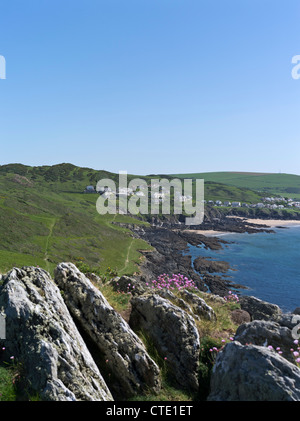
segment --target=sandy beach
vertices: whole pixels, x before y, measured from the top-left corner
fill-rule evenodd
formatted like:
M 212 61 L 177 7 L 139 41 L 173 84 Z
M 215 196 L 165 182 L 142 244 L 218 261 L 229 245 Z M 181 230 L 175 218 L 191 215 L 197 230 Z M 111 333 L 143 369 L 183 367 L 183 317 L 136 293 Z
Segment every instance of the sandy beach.
M 297 225 L 300 226 L 300 220 L 280 220 L 250 219 L 242 217 L 236 216 L 227 216 L 227 218 L 234 218 L 243 220 L 243 221 L 247 227 L 247 223 L 251 224 L 262 225 L 269 227 L 267 228 L 283 227 L 288 228 L 289 226 L 293 226 Z M 232 233 L 236 233 L 236 231 L 227 231 L 207 230 L 186 230 L 196 233 L 207 236 L 218 236 Z M 255 227 L 258 228 L 260 227 Z
M 185 231 L 190 232 L 200 234 L 207 236 L 216 236 L 221 235 L 228 234 L 231 232 L 229 231 L 225 231 L 207 230 L 187 230 Z
M 238 218 L 244 220 L 245 223 L 249 223 L 253 224 L 264 225 L 269 227 L 272 228 L 280 226 L 281 227 L 285 227 L 297 225 L 300 225 L 300 220 L 284 220 L 254 219 L 250 219 L 241 217 L 233 216 L 227 216 L 227 218 Z

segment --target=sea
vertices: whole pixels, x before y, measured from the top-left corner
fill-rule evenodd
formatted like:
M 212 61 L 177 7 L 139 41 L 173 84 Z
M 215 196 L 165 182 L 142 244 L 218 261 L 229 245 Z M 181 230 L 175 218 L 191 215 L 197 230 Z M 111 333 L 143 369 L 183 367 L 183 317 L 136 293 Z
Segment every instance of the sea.
M 193 260 L 198 256 L 209 257 L 213 260 L 220 260 L 228 262 L 232 269 L 227 272 L 226 277 L 234 283 L 240 284 L 248 288 L 246 289 L 232 289 L 233 292 L 242 295 L 250 295 L 270 303 L 276 304 L 281 308 L 283 312 L 292 312 L 296 307 L 300 307 L 300 224 L 281 228 L 271 228 L 275 233 L 269 233 L 261 232 L 253 234 L 243 233 L 226 233 L 217 236 L 228 242 L 222 249 L 216 251 L 200 247 L 190 246 L 188 254 L 191 254 Z

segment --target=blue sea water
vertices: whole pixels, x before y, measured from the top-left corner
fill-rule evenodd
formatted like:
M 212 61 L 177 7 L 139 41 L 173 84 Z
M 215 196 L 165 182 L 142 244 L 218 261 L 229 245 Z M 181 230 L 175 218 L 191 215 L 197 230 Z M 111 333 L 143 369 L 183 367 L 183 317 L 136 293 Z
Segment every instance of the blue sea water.
M 235 271 L 229 271 L 227 274 L 231 281 L 249 287 L 245 290 L 239 288 L 238 292 L 242 295 L 251 295 L 268 302 L 276 304 L 285 312 L 293 311 L 296 307 L 300 307 L 300 225 L 284 228 L 272 228 L 276 233 L 263 233 L 251 234 L 245 233 L 239 234 L 225 233 L 221 238 L 231 243 L 225 245 L 221 250 L 214 251 L 196 247 L 190 246 L 189 252 L 193 259 L 199 256 L 210 257 L 214 260 L 220 260 L 228 262 Z

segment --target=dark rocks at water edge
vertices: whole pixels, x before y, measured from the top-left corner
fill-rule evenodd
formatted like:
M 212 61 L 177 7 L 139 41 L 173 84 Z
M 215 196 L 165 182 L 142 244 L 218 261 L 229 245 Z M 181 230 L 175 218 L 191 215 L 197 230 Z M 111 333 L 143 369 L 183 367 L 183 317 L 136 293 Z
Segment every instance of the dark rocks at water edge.
M 148 353 L 145 343 L 135 333 L 142 330 L 145 336 L 155 347 L 177 386 L 189 391 L 196 397 L 201 384 L 201 377 L 198 372 L 202 337 L 197 328 L 197 321 L 202 320 L 213 325 L 218 320 L 214 310 L 205 302 L 208 296 L 212 302 L 224 303 L 224 299 L 213 294 L 203 293 L 201 298 L 191 291 L 184 290 L 176 295 L 169 291 L 151 291 L 140 279 L 124 277 L 112 279 L 111 285 L 125 291 L 129 283 L 135 287 L 131 302 L 131 312 L 127 322 L 113 309 L 99 290 L 72 263 L 62 263 L 57 266 L 54 279 L 44 270 L 33 267 L 15 268 L 2 277 L 0 284 L 0 313 L 6 315 L 6 340 L 0 340 L 0 346 L 6 348 L 4 356 L 8 361 L 11 355 L 23 365 L 24 391 L 45 401 L 102 401 L 123 400 L 149 392 L 157 395 L 161 390 L 162 371 Z M 296 366 L 289 349 L 293 345 L 296 323 L 300 324 L 299 314 L 282 314 L 277 307 L 250 297 L 244 304 L 244 308 L 232 314 L 240 324 L 233 339 L 218 354 L 211 378 L 211 385 L 207 400 L 225 400 L 300 400 L 300 369 Z M 279 347 L 283 351 L 281 356 L 274 350 Z
M 203 247 L 213 250 L 217 250 L 229 243 L 218 237 L 211 237 L 200 234 L 193 230 L 175 229 L 154 226 L 152 227 L 145 227 L 135 226 L 133 230 L 134 235 L 148 242 L 156 250 L 149 252 L 145 252 L 141 251 L 145 258 L 139 266 L 141 273 L 141 279 L 148 281 L 155 279 L 162 273 L 172 274 L 173 273 L 180 273 L 192 279 L 200 290 L 223 296 L 227 295 L 232 288 L 238 288 L 243 289 L 247 287 L 233 283 L 228 275 L 229 267 L 228 263 L 223 261 L 217 262 L 208 258 L 200 257 L 193 262 L 191 257 L 188 253 L 188 249 L 189 245 Z

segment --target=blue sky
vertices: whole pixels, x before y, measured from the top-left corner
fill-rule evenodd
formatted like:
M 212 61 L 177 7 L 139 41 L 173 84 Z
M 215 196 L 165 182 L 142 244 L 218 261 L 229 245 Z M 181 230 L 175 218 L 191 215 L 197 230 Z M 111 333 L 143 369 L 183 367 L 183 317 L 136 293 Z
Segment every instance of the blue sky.
M 19 162 L 29 165 L 49 165 L 66 162 L 81 166 L 117 172 L 123 170 L 137 174 L 218 171 L 244 171 L 300 173 L 300 139 L 299 130 L 300 98 L 300 80 L 291 78 L 292 56 L 300 54 L 300 2 L 296 0 L 156 0 L 10 0 L 1 3 L 0 28 L 0 54 L 6 58 L 6 80 L 0 80 L 0 164 Z

